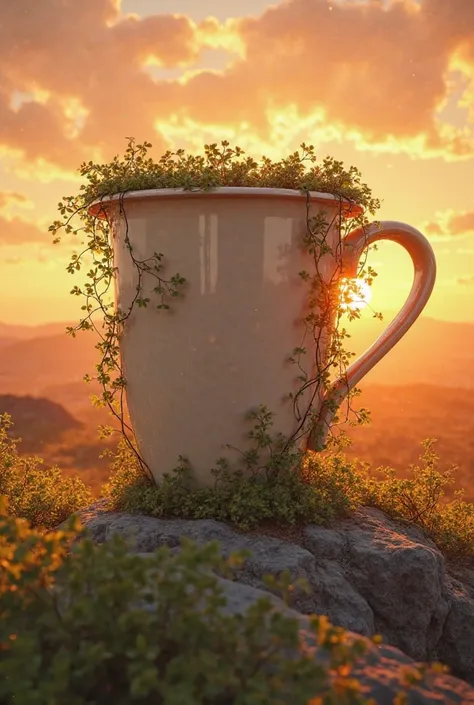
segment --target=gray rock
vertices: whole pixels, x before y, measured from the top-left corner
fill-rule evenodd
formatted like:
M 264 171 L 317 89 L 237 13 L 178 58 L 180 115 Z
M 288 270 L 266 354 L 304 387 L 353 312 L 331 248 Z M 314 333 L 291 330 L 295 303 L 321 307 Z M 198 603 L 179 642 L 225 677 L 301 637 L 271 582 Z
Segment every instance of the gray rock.
M 373 698 L 377 705 L 392 705 L 396 694 L 401 691 L 407 694 L 407 705 L 426 705 L 464 703 L 474 702 L 474 689 L 463 681 L 446 674 L 427 674 L 423 680 L 415 686 L 407 687 L 403 680 L 404 674 L 415 666 L 415 662 L 398 649 L 384 644 L 377 646 L 362 636 L 367 648 L 366 653 L 352 666 L 351 676 L 359 681 L 361 694 L 367 698 Z M 270 598 L 274 608 L 297 620 L 300 626 L 300 636 L 308 649 L 312 649 L 314 659 L 329 670 L 330 662 L 329 654 L 318 644 L 312 632 L 308 617 L 290 608 L 281 600 L 268 592 L 217 576 L 220 588 L 228 603 L 221 610 L 227 614 L 243 614 L 257 601 L 263 597 Z M 349 630 L 346 634 L 346 642 L 348 646 L 361 637 Z M 153 611 L 153 605 L 143 604 L 143 608 Z M 151 557 L 152 553 L 138 553 L 144 558 Z M 297 653 L 287 652 L 287 658 L 295 657 Z M 329 676 L 329 682 L 334 682 L 334 676 Z
M 261 579 L 267 573 L 277 576 L 287 568 L 293 580 L 304 576 L 310 585 L 310 595 L 295 589 L 290 607 L 272 595 L 278 608 L 286 610 L 299 619 L 302 633 L 308 633 L 309 614 L 325 614 L 334 625 L 348 629 L 347 640 L 381 634 L 385 643 L 378 646 L 367 640 L 370 649 L 353 672 L 377 703 L 391 703 L 400 686 L 403 667 L 413 666 L 415 662 L 440 661 L 450 667 L 452 675 L 434 674 L 428 680 L 409 690 L 409 703 L 474 702 L 474 645 L 474 571 L 447 566 L 445 559 L 434 543 L 414 526 L 392 520 L 379 510 L 362 506 L 350 518 L 335 523 L 331 529 L 310 524 L 304 528 L 299 544 L 261 534 L 242 534 L 224 523 L 212 520 L 164 520 L 146 516 L 107 512 L 107 503 L 102 500 L 78 514 L 91 538 L 101 544 L 117 533 L 127 538 L 130 550 L 145 555 L 166 544 L 173 552 L 180 551 L 180 537 L 185 536 L 201 544 L 218 539 L 224 557 L 239 549 L 248 549 L 252 555 L 235 575 L 234 582 L 218 577 L 228 601 L 227 609 L 232 612 L 244 612 L 253 601 L 270 592 Z M 315 657 L 327 659 L 327 655 L 316 650 Z

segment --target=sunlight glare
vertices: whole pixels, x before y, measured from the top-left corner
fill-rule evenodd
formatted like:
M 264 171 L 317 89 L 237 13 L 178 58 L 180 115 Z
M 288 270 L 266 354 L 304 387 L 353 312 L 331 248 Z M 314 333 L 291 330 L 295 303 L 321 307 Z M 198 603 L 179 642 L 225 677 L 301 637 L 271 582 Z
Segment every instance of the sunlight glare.
M 369 284 L 366 283 L 364 279 L 360 279 L 358 278 L 354 280 L 344 278 L 341 281 L 340 289 L 341 293 L 341 308 L 345 311 L 352 310 L 352 311 L 364 309 L 370 302 L 372 294 L 372 290 Z M 352 281 L 356 286 L 356 290 L 351 289 L 349 285 Z

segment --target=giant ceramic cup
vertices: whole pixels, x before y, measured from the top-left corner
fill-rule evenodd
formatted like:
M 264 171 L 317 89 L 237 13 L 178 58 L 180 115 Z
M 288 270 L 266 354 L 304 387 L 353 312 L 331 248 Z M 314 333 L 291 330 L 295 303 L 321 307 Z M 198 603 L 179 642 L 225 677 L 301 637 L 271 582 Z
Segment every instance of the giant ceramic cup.
M 157 481 L 177 466 L 180 454 L 188 459 L 198 482 L 207 486 L 216 481 L 211 471 L 219 457 L 240 458 L 228 445 L 243 452 L 256 444 L 247 437 L 250 426 L 244 415 L 263 404 L 274 413 L 273 431 L 291 437 L 301 431 L 302 407 L 308 402 L 319 432 L 316 449 L 322 448 L 334 411 L 353 386 L 403 337 L 422 311 L 432 292 L 436 274 L 435 254 L 425 237 L 410 225 L 389 221 L 352 231 L 341 242 L 340 201 L 331 195 L 313 192 L 308 199 L 297 191 L 283 189 L 227 187 L 204 193 L 170 189 L 130 192 L 123 196 L 111 196 L 92 206 L 91 212 L 108 219 L 111 226 L 116 272 L 116 305 L 126 312 L 136 294 L 139 274 L 124 240 L 127 232 L 135 260 L 146 260 L 158 252 L 164 255 L 163 279 L 178 272 L 188 280 L 183 298 L 173 299 L 171 312 L 156 310 L 155 278 L 146 273 L 142 280 L 142 296 L 152 299 L 146 308 L 135 306 L 125 324 L 120 345 L 128 408 L 139 451 Z M 287 361 L 304 336 L 303 317 L 308 313 L 308 285 L 299 274 L 303 269 L 314 274 L 315 262 L 301 244 L 307 229 L 307 207 L 310 217 L 322 212 L 330 224 L 325 241 L 332 251 L 323 255 L 317 267 L 325 282 L 337 277 L 356 277 L 361 253 L 374 241 L 389 240 L 399 243 L 409 252 L 414 265 L 414 281 L 405 305 L 377 341 L 324 393 L 309 389 L 299 399 L 299 417 L 288 395 L 301 389 L 300 371 Z M 304 342 L 307 352 L 300 361 L 309 378 L 314 378 L 316 365 L 323 366 L 336 314 L 332 311 L 324 326 Z M 304 429 L 298 443 L 311 447 L 309 429 Z M 344 205 L 342 216 L 361 212 L 357 206 Z

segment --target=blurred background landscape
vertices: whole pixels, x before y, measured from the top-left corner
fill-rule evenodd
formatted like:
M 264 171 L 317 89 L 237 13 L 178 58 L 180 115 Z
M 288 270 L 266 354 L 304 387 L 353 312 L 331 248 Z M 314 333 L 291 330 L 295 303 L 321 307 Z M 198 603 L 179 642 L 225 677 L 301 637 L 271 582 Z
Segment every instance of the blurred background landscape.
M 372 420 L 369 426 L 345 428 L 354 444 L 345 451 L 349 457 L 369 462 L 373 467 L 388 466 L 395 468 L 399 477 L 409 477 L 409 464 L 417 462 L 422 450 L 421 441 L 426 438 L 436 438 L 435 450 L 440 456 L 439 470 L 445 470 L 454 464 L 460 466 L 454 475 L 456 483 L 445 491 L 448 499 L 456 488 L 464 487 L 466 500 L 474 501 L 474 324 L 441 321 L 421 316 L 402 340 L 367 376 L 360 385 L 363 394 L 351 402 L 354 408 L 365 407 L 370 410 Z M 24 439 L 17 449 L 23 455 L 39 454 L 47 464 L 57 464 L 67 476 L 76 473 L 97 492 L 109 474 L 109 458 L 98 458 L 105 447 L 115 448 L 118 436 L 100 440 L 96 431 L 100 423 L 119 427 L 106 410 L 93 407 L 88 395 L 101 393 L 97 385 L 84 383 L 84 373 L 94 374 L 99 352 L 94 348 L 98 337 L 93 331 L 81 331 L 73 338 L 64 332 L 74 321 L 32 326 L 0 324 L 0 411 L 10 413 L 14 422 L 10 435 Z M 361 320 L 350 323 L 348 328 L 352 336 L 345 346 L 358 355 L 371 344 L 396 313 L 385 312 L 383 322 L 371 317 L 369 311 L 363 311 Z
M 474 501 L 474 198 L 474 0 L 154 0 L 0 0 L 0 322 L 0 411 L 12 414 L 14 435 L 23 437 L 20 452 L 38 455 L 98 488 L 107 476 L 109 460 L 97 457 L 107 444 L 97 436 L 97 425 L 113 421 L 106 411 L 93 408 L 88 395 L 100 391 L 82 381 L 85 373 L 94 374 L 98 356 L 96 334 L 80 331 L 74 340 L 64 330 L 80 321 L 82 298 L 68 295 L 73 285 L 82 285 L 86 275 L 72 278 L 66 268 L 79 242 L 73 235 L 53 246 L 49 225 L 59 217 L 57 202 L 80 191 L 80 163 L 107 163 L 125 150 L 128 136 L 153 144 L 149 154 L 156 162 L 167 150 L 184 149 L 193 154 L 202 153 L 204 145 L 228 140 L 256 159 L 278 160 L 298 150 L 302 142 L 313 145 L 319 162 L 328 155 L 358 169 L 381 204 L 375 218 L 407 222 L 427 236 L 436 254 L 438 275 L 432 296 L 414 327 L 360 384 L 363 394 L 353 402 L 371 410 L 372 424 L 347 430 L 354 442 L 347 455 L 378 465 L 391 465 L 402 478 L 422 452 L 421 440 L 436 437 L 441 470 L 458 463 L 457 484 Z M 348 348 L 358 354 L 372 343 L 405 302 L 414 275 L 411 259 L 400 245 L 384 241 L 369 263 L 380 275 L 374 282 L 371 304 L 384 315 L 384 322 L 372 318 L 368 306 L 351 326 Z

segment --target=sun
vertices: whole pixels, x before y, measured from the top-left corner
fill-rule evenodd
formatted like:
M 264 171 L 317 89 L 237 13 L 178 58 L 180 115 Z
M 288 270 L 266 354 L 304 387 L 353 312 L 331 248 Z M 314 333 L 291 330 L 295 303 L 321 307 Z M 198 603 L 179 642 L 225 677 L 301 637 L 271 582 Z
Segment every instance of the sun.
M 341 296 L 341 307 L 344 312 L 350 311 L 360 310 L 366 307 L 370 302 L 372 294 L 372 290 L 369 284 L 365 280 L 357 278 L 355 279 L 347 279 L 345 278 L 341 280 L 340 288 Z

